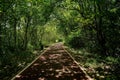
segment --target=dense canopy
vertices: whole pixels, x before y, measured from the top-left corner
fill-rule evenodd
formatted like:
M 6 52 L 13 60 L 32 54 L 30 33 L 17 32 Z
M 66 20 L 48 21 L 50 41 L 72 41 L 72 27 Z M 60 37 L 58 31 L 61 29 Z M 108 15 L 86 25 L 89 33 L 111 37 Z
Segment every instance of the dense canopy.
M 83 49 L 84 49 L 92 54 L 97 54 L 103 57 L 108 57 L 112 56 L 116 59 L 117 57 L 117 61 L 120 62 L 120 58 L 119 60 L 120 54 L 120 1 L 118 0 L 0 0 L 0 79 L 5 80 L 7 80 L 14 76 L 17 71 L 24 67 L 27 63 L 32 61 L 38 54 L 32 52 L 36 51 L 41 50 L 45 47 L 50 45 L 53 43 L 58 42 L 62 42 L 69 46 L 70 47 L 78 50 Z M 114 79 L 118 79 L 117 75 Z M 114 69 L 117 71 L 117 68 Z

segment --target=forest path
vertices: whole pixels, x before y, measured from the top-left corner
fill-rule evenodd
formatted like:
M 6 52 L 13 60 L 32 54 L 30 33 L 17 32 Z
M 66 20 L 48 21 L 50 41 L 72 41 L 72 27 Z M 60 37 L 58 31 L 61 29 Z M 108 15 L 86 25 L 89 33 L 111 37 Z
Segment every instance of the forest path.
M 67 50 L 65 50 L 65 48 L 62 43 L 57 43 L 52 46 L 48 48 L 36 59 L 26 68 L 20 72 L 17 76 L 16 76 L 11 80 L 92 80 L 82 69 L 73 58 Z

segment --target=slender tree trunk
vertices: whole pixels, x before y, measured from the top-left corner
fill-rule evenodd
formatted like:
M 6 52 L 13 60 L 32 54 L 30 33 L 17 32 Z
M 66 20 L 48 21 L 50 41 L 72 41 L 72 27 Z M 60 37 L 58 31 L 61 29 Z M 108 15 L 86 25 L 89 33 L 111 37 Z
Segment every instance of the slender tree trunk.
M 100 16 L 97 24 L 97 37 L 99 45 L 100 45 L 101 51 L 103 54 L 107 55 L 106 46 L 105 47 L 106 42 L 104 36 L 104 35 L 101 28 L 102 27 L 101 23 L 102 25 L 102 18 Z
M 28 15 L 26 22 L 25 34 L 24 39 L 24 49 L 26 50 L 27 49 L 28 39 L 28 30 L 30 22 L 30 17 Z
M 16 40 L 17 36 L 17 30 L 16 32 L 17 21 L 18 20 L 14 19 L 14 47 L 16 51 L 16 49 L 17 45 L 16 47 L 17 43 L 17 38 Z
M 25 37 L 24 42 L 25 40 L 24 45 L 24 49 L 26 50 L 27 49 L 28 37 L 28 22 L 27 25 L 25 29 Z
M 2 26 L 0 21 L 0 55 L 2 52 Z
M 37 41 L 38 37 L 36 25 L 35 27 L 34 25 L 32 29 L 31 27 L 31 32 L 29 33 L 30 35 L 31 40 L 31 44 L 35 46 L 38 46 L 38 42 Z
M 102 15 L 101 11 L 102 13 L 101 7 L 99 3 L 96 4 L 98 5 L 94 4 L 97 6 L 99 13 L 99 15 L 97 15 L 96 8 L 95 6 L 95 11 L 96 17 L 95 15 L 95 20 L 96 24 L 95 22 L 96 26 L 97 36 L 98 42 L 100 46 L 101 52 L 104 56 L 104 53 L 107 57 L 108 54 L 107 53 L 106 44 L 105 46 L 106 42 L 102 29 L 102 24 L 103 22 L 101 14 Z
M 0 56 L 2 53 L 2 22 L 3 16 L 1 12 L 0 17 Z

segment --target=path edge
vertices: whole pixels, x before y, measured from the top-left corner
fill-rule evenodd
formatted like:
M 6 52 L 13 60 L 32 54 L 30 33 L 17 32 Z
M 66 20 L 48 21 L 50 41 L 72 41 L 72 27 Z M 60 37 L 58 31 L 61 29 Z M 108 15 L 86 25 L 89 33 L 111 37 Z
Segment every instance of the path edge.
M 13 80 L 17 77 L 16 76 L 20 75 L 24 70 L 25 72 L 25 68 L 26 69 L 32 65 L 38 58 L 39 60 L 39 57 L 49 50 L 50 47 L 47 48 L 36 58 L 29 64 L 24 68 L 23 67 L 22 71 L 18 72 L 11 80 Z
M 71 58 L 78 66 L 83 72 L 85 74 L 88 79 L 89 80 L 95 80 L 89 76 L 79 64 L 72 56 L 64 47 L 66 46 L 62 46 L 62 47 Z

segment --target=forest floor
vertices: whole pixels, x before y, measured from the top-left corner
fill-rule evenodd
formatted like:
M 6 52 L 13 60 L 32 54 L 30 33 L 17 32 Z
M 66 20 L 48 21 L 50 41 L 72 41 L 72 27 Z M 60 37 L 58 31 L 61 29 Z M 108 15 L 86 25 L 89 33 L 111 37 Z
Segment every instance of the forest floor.
M 90 53 L 86 51 L 88 50 L 82 49 L 76 50 L 71 48 L 67 48 L 67 50 L 74 58 L 79 64 L 79 65 L 83 67 L 85 72 L 92 78 L 94 78 L 96 80 L 119 80 L 120 78 L 120 59 L 118 55 L 118 57 L 108 56 L 106 57 L 96 53 Z
M 11 80 L 93 80 L 84 72 L 82 67 L 78 65 L 78 64 L 73 58 L 70 54 L 65 48 L 62 43 L 57 43 L 52 46 L 48 48 L 37 58 L 28 66 L 24 69 Z

